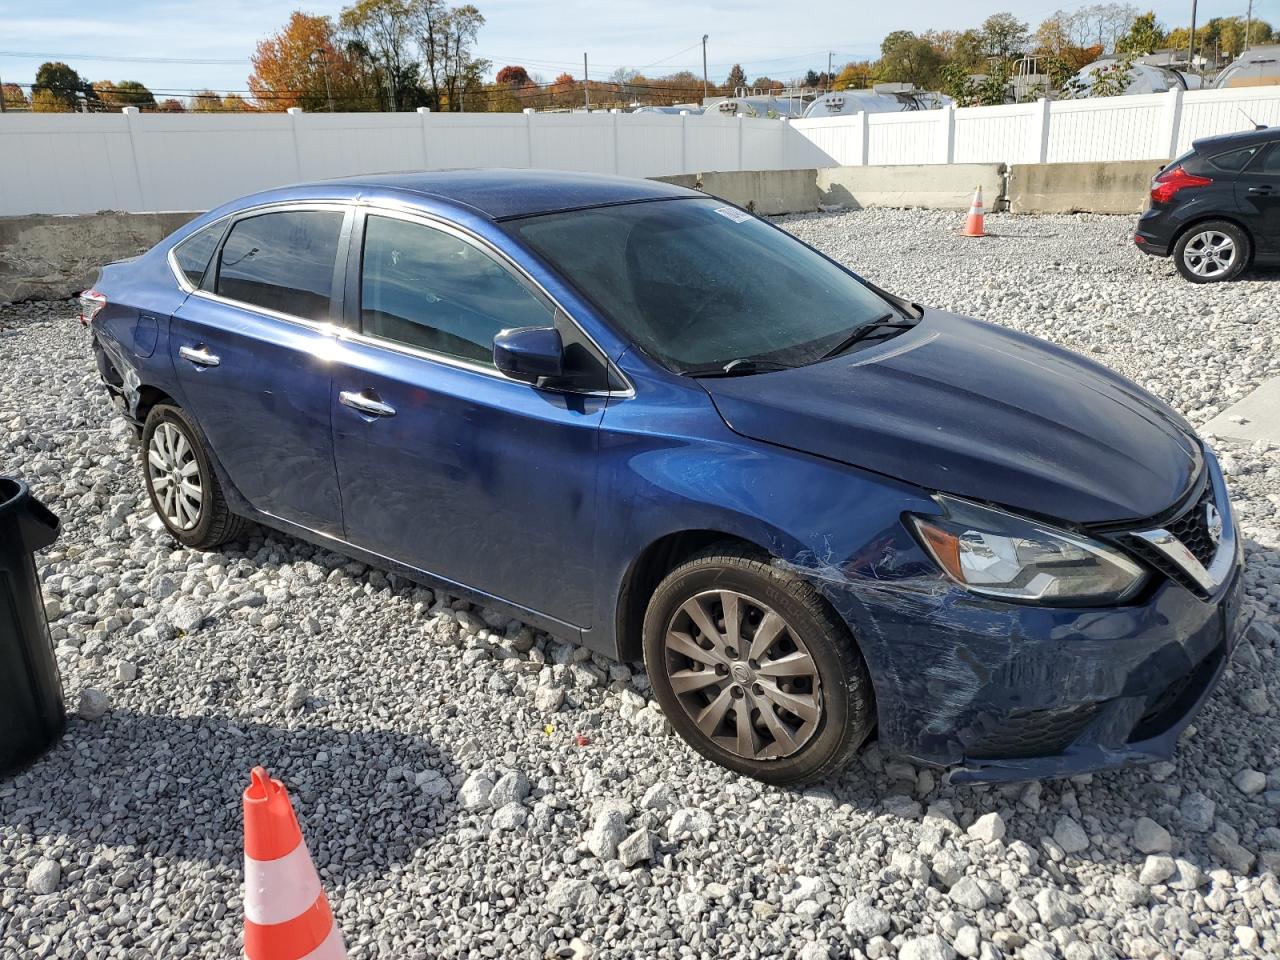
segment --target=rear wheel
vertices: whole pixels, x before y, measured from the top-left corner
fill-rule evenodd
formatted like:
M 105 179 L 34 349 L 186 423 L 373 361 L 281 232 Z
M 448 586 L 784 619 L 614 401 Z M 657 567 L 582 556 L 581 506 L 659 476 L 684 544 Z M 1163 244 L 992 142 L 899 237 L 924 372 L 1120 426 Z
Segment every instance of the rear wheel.
M 657 698 L 672 726 L 700 754 L 730 769 L 778 785 L 801 785 L 823 779 L 843 767 L 870 733 L 873 725 L 871 686 L 865 665 L 848 631 L 810 584 L 771 565 L 766 558 L 733 544 L 720 544 L 700 553 L 671 572 L 656 589 L 645 617 L 643 641 L 646 667 Z
M 242 537 L 249 522 L 230 511 L 210 462 L 200 431 L 180 407 L 168 404 L 158 404 L 151 409 L 143 428 L 142 445 L 144 481 L 153 507 L 171 536 L 186 546 L 199 549 L 209 549 Z
M 1235 224 L 1227 221 L 1206 221 L 1191 228 L 1179 238 L 1174 250 L 1174 258 L 1177 268 L 1184 278 L 1195 283 L 1208 283 L 1233 279 L 1243 271 L 1250 258 L 1251 244 L 1247 233 Z

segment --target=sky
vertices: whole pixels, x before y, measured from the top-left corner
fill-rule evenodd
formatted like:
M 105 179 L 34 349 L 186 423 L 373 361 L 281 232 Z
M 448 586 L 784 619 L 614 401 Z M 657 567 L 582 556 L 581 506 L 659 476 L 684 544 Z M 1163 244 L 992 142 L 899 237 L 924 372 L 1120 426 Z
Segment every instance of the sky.
M 791 9 L 770 0 L 579 0 L 472 0 L 487 20 L 479 35 L 476 53 L 493 61 L 494 68 L 517 63 L 548 81 L 565 70 L 581 77 L 583 51 L 589 54 L 591 76 L 603 78 L 620 66 L 657 76 L 683 68 L 701 74 L 701 36 L 708 33 L 708 68 L 713 82 L 722 82 L 731 65 L 740 62 L 751 80 L 762 74 L 783 80 L 825 67 L 829 51 L 835 64 L 876 56 L 881 37 L 894 30 L 961 29 L 977 26 L 991 13 L 1008 9 L 1033 28 L 1059 8 L 1074 9 L 1088 4 L 1066 0 L 910 0 L 900 3 L 851 3 L 847 0 L 814 0 Z M 139 80 L 161 96 L 208 88 L 220 91 L 244 90 L 256 41 L 280 29 L 294 9 L 337 17 L 342 0 L 41 0 L 0 0 L 0 81 L 30 83 L 41 61 L 63 59 L 89 80 Z M 1165 27 L 1189 24 L 1191 2 L 1134 2 L 1141 9 L 1153 8 Z M 1247 0 L 1199 0 L 1198 24 L 1216 16 L 1245 16 Z M 1254 15 L 1280 26 L 1280 0 L 1254 0 Z

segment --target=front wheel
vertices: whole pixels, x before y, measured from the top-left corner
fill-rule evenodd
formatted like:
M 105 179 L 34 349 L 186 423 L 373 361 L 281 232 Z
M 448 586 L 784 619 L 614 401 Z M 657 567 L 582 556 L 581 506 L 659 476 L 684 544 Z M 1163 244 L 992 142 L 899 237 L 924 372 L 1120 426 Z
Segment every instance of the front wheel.
M 1251 244 L 1248 234 L 1235 224 L 1227 221 L 1207 221 L 1193 227 L 1180 237 L 1174 248 L 1174 259 L 1178 270 L 1185 279 L 1195 283 L 1208 283 L 1234 279 L 1245 269 L 1251 254 Z
M 675 730 L 700 754 L 727 768 L 776 785 L 797 786 L 821 780 L 843 767 L 869 735 L 873 725 L 872 692 L 866 666 L 849 632 L 810 584 L 771 565 L 767 558 L 732 544 L 721 544 L 705 550 L 673 570 L 655 590 L 644 621 L 643 640 L 646 667 L 658 701 Z
M 241 537 L 249 522 L 230 511 L 210 462 L 200 430 L 181 408 L 168 404 L 156 404 L 149 413 L 142 433 L 142 449 L 144 480 L 153 507 L 171 536 L 185 546 L 200 549 L 210 549 Z

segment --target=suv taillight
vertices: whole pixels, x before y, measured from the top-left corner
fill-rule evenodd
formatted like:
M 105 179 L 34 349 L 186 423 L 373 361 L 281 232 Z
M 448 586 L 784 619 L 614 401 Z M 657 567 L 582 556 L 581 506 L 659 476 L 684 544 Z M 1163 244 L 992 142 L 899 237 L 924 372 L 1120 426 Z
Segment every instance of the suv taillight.
M 1153 201 L 1167 203 L 1182 189 L 1209 185 L 1213 182 L 1211 178 L 1190 174 L 1180 165 L 1168 169 L 1162 172 L 1154 178 L 1150 195 Z
M 97 315 L 107 304 L 107 299 L 105 295 L 95 290 L 89 289 L 80 293 L 78 298 L 80 311 L 79 320 L 82 326 L 88 326 Z

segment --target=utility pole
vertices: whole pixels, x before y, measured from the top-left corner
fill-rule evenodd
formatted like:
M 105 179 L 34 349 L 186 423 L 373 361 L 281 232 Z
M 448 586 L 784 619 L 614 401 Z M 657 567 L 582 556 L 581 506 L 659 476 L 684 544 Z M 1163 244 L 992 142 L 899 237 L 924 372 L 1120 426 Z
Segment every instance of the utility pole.
M 825 89 L 829 92 L 832 88 L 833 84 L 832 72 L 833 66 L 833 52 L 829 51 L 828 58 L 828 69 L 826 79 Z
M 707 43 L 709 35 L 703 34 L 702 39 L 703 67 L 704 77 L 704 104 L 709 95 L 708 73 L 707 66 Z
M 585 107 L 589 113 L 590 107 L 588 63 L 588 55 L 584 51 L 584 89 Z
M 1195 59 L 1195 40 L 1197 9 L 1197 0 L 1192 0 L 1191 24 L 1190 28 L 1189 49 L 1189 57 L 1188 70 L 1195 70 L 1194 57 Z
M 1243 48 L 1242 52 L 1248 50 L 1250 45 L 1250 39 L 1252 16 L 1253 0 L 1249 0 L 1247 12 L 1246 28 Z

